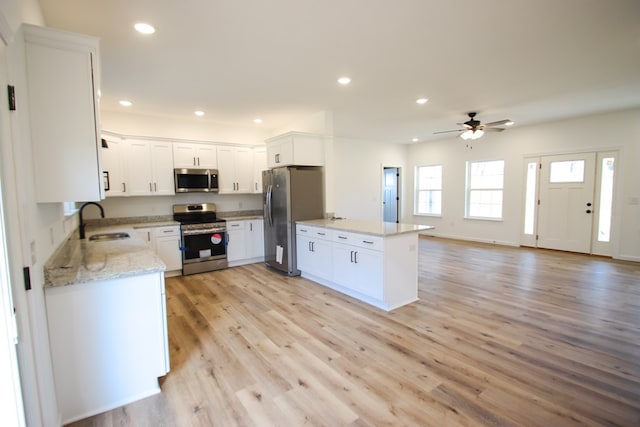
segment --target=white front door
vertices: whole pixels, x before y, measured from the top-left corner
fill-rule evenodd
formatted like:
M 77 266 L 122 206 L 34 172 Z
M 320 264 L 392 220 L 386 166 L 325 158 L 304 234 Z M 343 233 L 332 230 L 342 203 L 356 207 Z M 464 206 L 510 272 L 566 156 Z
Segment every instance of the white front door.
M 559 250 L 586 253 L 591 253 L 591 248 L 594 207 L 595 153 L 547 156 L 541 158 L 540 183 L 538 219 L 538 247 Z

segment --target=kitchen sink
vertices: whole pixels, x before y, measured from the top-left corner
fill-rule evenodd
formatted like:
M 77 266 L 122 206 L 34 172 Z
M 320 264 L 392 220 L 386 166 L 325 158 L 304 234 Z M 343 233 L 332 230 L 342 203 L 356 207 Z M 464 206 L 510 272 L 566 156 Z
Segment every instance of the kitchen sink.
M 90 241 L 98 241 L 117 240 L 129 238 L 130 236 L 128 233 L 124 232 L 113 232 L 111 233 L 102 233 L 91 235 L 89 238 Z

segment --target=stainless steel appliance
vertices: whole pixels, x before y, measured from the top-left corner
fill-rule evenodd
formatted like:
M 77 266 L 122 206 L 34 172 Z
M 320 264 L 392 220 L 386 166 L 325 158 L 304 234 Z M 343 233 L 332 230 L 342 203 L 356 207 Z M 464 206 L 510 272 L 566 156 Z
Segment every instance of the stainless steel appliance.
M 174 176 L 175 190 L 177 193 L 192 192 L 218 192 L 218 169 L 198 169 L 176 168 L 174 171 Z
M 299 166 L 290 166 L 263 171 L 262 179 L 263 185 L 265 262 L 268 266 L 292 276 L 301 274 L 297 268 L 296 253 L 295 220 L 321 219 L 324 215 L 324 195 L 323 172 L 321 167 Z
M 215 204 L 181 204 L 173 205 L 173 219 L 181 223 L 181 246 L 183 265 L 182 275 L 186 275 L 222 269 L 228 267 L 226 248 L 228 240 L 225 220 L 217 218 L 216 208 Z

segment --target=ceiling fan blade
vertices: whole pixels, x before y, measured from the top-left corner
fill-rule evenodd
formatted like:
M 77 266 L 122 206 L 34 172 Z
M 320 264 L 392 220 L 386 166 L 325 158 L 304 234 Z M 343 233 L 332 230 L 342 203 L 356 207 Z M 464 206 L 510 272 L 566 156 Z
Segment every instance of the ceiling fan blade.
M 432 134 L 452 133 L 450 132 L 460 132 L 464 131 L 461 129 L 457 129 L 459 130 L 453 130 L 441 131 L 435 132 Z
M 486 132 L 501 132 L 505 130 L 504 128 L 486 128 L 486 126 L 483 130 Z
M 486 123 L 483 125 L 489 127 L 496 126 L 503 126 L 512 121 L 508 119 L 506 119 L 504 120 L 496 121 L 488 123 Z

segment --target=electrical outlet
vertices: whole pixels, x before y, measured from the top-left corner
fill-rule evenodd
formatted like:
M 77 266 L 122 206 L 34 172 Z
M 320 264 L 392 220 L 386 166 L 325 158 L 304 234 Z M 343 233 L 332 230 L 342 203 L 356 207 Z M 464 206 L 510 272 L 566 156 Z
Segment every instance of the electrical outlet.
M 238 208 L 241 209 L 243 208 L 243 203 L 241 202 L 238 203 Z

